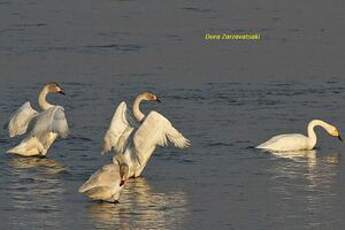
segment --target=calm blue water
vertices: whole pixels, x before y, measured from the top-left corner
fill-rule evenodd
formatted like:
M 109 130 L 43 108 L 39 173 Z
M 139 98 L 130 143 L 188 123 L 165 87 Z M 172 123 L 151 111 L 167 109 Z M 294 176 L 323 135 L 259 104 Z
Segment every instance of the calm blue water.
M 144 2 L 135 0 L 127 1 L 23 1 L 0 1 L 0 125 L 5 124 L 12 111 L 29 99 L 37 109 L 37 93 L 44 83 L 57 80 L 65 89 L 67 96 L 51 95 L 49 100 L 65 107 L 72 133 L 69 138 L 55 143 L 46 159 L 19 158 L 4 153 L 21 139 L 9 139 L 5 130 L 0 131 L 0 219 L 2 229 L 242 229 L 342 229 L 345 223 L 345 172 L 344 145 L 318 129 L 319 142 L 317 150 L 306 155 L 281 157 L 250 148 L 276 134 L 290 132 L 305 133 L 307 122 L 314 118 L 321 118 L 334 124 L 345 133 L 345 110 L 344 53 L 343 39 L 344 5 L 339 1 L 309 3 L 305 1 L 288 2 L 216 1 L 178 1 L 166 3 L 151 0 Z M 96 170 L 109 161 L 111 156 L 102 157 L 99 153 L 101 140 L 117 105 L 123 100 L 131 101 L 135 95 L 144 90 L 150 90 L 158 94 L 164 103 L 143 105 L 143 111 L 157 110 L 169 119 L 194 145 L 183 151 L 172 148 L 157 149 L 140 179 L 130 181 L 121 197 L 120 204 L 114 205 L 92 202 L 77 192 L 78 187 Z M 203 41 L 203 35 L 208 32 L 215 33 L 261 32 L 262 41 Z

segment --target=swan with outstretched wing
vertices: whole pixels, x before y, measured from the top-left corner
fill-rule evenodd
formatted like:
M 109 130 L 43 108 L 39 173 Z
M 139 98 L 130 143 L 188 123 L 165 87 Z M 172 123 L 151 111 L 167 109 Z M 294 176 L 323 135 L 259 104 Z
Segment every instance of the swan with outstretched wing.
M 159 113 L 154 111 L 152 111 L 146 116 L 141 112 L 139 106 L 142 101 L 156 101 L 160 102 L 160 100 L 157 96 L 150 92 L 145 92 L 138 95 L 134 101 L 133 106 L 133 115 L 139 125 L 136 127 L 131 126 L 130 134 L 126 133 L 120 137 L 124 136 L 127 142 L 124 149 L 122 144 L 121 148 L 114 157 L 115 158 L 119 157 L 124 158 L 130 169 L 130 177 L 136 177 L 140 176 L 147 163 L 157 146 L 166 146 L 169 142 L 173 143 L 175 147 L 184 148 L 190 146 L 190 141 L 186 138 L 177 130 L 173 127 L 169 120 Z M 120 122 L 114 123 L 113 130 L 117 130 L 120 134 L 121 127 Z M 115 114 L 118 112 L 118 109 Z
M 183 136 L 180 132 L 173 127 L 169 120 L 157 112 L 151 111 L 147 117 L 140 111 L 139 106 L 142 101 L 160 101 L 157 96 L 149 92 L 145 92 L 138 95 L 135 99 L 133 105 L 133 119 L 131 113 L 127 110 L 127 106 L 125 102 L 121 102 L 114 113 L 111 123 L 105 135 L 103 142 L 103 153 L 114 150 L 116 154 L 113 157 L 113 163 L 104 166 L 93 174 L 79 189 L 79 193 L 83 193 L 93 200 L 101 200 L 110 202 L 114 202 L 118 201 L 122 189 L 125 181 L 131 177 L 136 177 L 140 176 L 147 163 L 157 146 L 165 146 L 170 142 L 179 148 L 184 148 L 190 146 L 190 141 Z
M 39 113 L 32 108 L 29 102 L 27 102 L 16 111 L 12 116 L 8 124 L 9 133 L 11 137 L 23 134 L 27 132 L 28 136 L 22 140 L 20 144 L 8 150 L 7 152 L 23 156 L 45 156 L 48 150 L 52 144 L 59 136 L 63 138 L 67 137 L 69 130 L 67 121 L 63 107 L 50 104 L 46 99 L 47 93 L 54 93 L 65 94 L 63 89 L 58 84 L 53 82 L 45 85 L 39 95 L 39 105 L 43 112 Z
M 139 106 L 140 106 L 141 102 L 146 101 L 156 101 L 161 102 L 156 96 L 149 92 L 143 92 L 136 97 L 133 104 L 132 112 L 128 111 L 127 106 L 125 101 L 121 102 L 117 108 L 113 116 L 112 120 L 103 140 L 102 150 L 102 154 L 113 151 L 116 153 L 123 153 L 128 143 L 129 138 L 134 129 L 139 127 L 141 122 L 145 116 L 140 110 Z

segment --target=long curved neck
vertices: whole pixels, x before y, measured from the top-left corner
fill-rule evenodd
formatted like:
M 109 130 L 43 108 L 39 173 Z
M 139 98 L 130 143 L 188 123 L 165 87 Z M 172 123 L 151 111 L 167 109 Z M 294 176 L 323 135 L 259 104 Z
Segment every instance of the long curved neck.
M 328 130 L 329 126 L 327 123 L 320 120 L 312 120 L 308 125 L 308 136 L 310 144 L 312 148 L 316 145 L 317 139 L 317 137 L 314 128 L 317 126 L 319 126 L 325 129 L 326 130 Z
M 49 92 L 49 91 L 47 87 L 44 87 L 41 91 L 39 95 L 38 101 L 39 105 L 42 110 L 46 110 L 54 106 L 55 105 L 53 105 L 48 102 L 47 102 L 46 98 Z
M 145 99 L 143 95 L 138 95 L 135 99 L 133 105 L 133 114 L 137 121 L 140 122 L 144 119 L 145 115 L 140 111 L 140 103 Z

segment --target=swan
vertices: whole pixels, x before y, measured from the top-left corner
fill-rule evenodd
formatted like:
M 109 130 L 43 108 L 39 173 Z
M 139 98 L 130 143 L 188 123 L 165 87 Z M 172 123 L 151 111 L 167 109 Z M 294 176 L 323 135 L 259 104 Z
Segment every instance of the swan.
M 121 200 L 124 200 L 120 208 L 114 208 L 113 204 L 108 202 L 98 203 L 92 203 L 87 205 L 86 209 L 88 216 L 93 223 L 95 223 L 95 229 L 104 229 L 109 226 L 116 226 L 116 229 L 153 229 L 153 223 L 161 229 L 170 229 L 177 224 L 184 220 L 189 211 L 187 207 L 188 198 L 186 192 L 177 189 L 173 189 L 169 191 L 163 191 L 150 185 L 149 181 L 142 177 L 135 180 L 128 181 L 121 196 Z M 175 207 L 170 210 L 167 212 L 165 207 Z M 129 219 L 127 214 L 135 212 L 135 215 L 131 215 Z
M 13 137 L 24 134 L 28 132 L 28 136 L 22 140 L 20 144 L 8 150 L 7 153 L 17 154 L 23 156 L 45 156 L 49 148 L 59 135 L 63 138 L 67 137 L 69 130 L 63 106 L 53 105 L 48 102 L 46 98 L 49 93 L 53 93 L 65 95 L 64 91 L 57 82 L 52 82 L 45 85 L 44 86 L 39 94 L 38 100 L 39 106 L 42 111 L 40 113 L 32 108 L 30 102 L 26 102 L 12 114 L 8 126 L 9 136 Z
M 107 164 L 97 171 L 79 188 L 79 192 L 84 194 L 93 200 L 98 200 L 110 202 L 118 202 L 120 195 L 125 183 L 128 178 L 129 168 L 126 163 L 116 159 L 111 164 Z
M 147 163 L 157 146 L 166 146 L 169 141 L 174 144 L 175 147 L 183 149 L 190 146 L 190 141 L 186 138 L 177 130 L 173 127 L 169 120 L 159 113 L 155 111 L 151 111 L 147 116 L 140 111 L 140 104 L 144 101 L 155 101 L 160 102 L 160 99 L 152 93 L 147 91 L 138 95 L 135 99 L 133 105 L 133 115 L 127 110 L 127 106 L 125 102 L 120 103 L 115 112 L 110 125 L 104 137 L 102 154 L 114 150 L 116 154 L 115 158 L 119 157 L 124 159 L 130 169 L 129 176 L 132 177 L 136 177 L 140 176 Z
M 317 137 L 314 128 L 317 126 L 324 128 L 329 135 L 336 137 L 342 142 L 342 139 L 340 133 L 336 127 L 330 124 L 318 119 L 313 119 L 315 120 L 310 121 L 307 128 L 308 136 L 300 134 L 286 134 L 278 135 L 273 137 L 267 141 L 257 146 L 256 148 L 268 150 L 273 151 L 286 152 L 291 151 L 312 150 L 315 146 L 317 141 Z

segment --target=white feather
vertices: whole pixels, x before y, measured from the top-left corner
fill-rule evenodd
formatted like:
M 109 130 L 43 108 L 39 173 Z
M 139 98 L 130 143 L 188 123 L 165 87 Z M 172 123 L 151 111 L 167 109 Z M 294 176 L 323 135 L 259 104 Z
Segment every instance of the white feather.
M 144 152 L 148 150 L 157 145 L 162 146 L 167 146 L 170 141 L 173 144 L 178 148 L 185 148 L 190 146 L 190 141 L 183 136 L 180 132 L 173 127 L 169 120 L 162 115 L 157 112 L 151 111 L 145 119 L 141 126 L 137 130 L 134 135 L 133 139 L 134 145 L 137 151 Z
M 145 167 L 154 151 L 157 146 L 167 146 L 169 142 L 175 146 L 179 148 L 185 148 L 191 146 L 190 141 L 186 138 L 177 130 L 173 127 L 169 120 L 157 112 L 151 111 L 144 120 L 142 124 L 135 132 L 132 139 L 128 144 L 123 156 L 130 168 L 130 177 L 136 177 L 140 176 Z
M 116 153 L 123 153 L 124 150 L 127 144 L 128 138 L 132 132 L 136 124 L 134 120 L 127 110 L 127 106 L 125 102 L 121 102 L 117 108 L 113 116 L 112 120 L 103 140 L 102 154 L 110 151 L 114 149 Z
M 38 115 L 34 120 L 32 128 L 30 135 L 34 136 L 39 138 L 47 136 L 47 134 L 51 132 L 56 134 L 63 138 L 67 137 L 69 133 L 69 129 L 66 117 L 64 111 L 63 107 L 59 106 L 54 106 L 43 112 Z
M 257 146 L 256 148 L 277 151 L 285 151 L 302 150 L 306 150 L 310 149 L 308 137 L 305 136 L 301 134 L 280 134 L 282 135 L 278 135 L 271 138 L 265 142 Z
M 106 201 L 113 202 L 118 200 L 122 189 L 125 186 L 121 185 L 120 167 L 117 163 L 113 163 L 104 166 L 100 169 L 95 172 L 79 189 L 79 193 L 83 193 L 91 199 L 96 200 L 102 200 Z
M 9 136 L 12 137 L 26 133 L 28 126 L 30 122 L 34 117 L 38 115 L 38 112 L 32 108 L 30 102 L 26 102 L 20 107 L 12 114 L 9 122 L 8 125 Z

